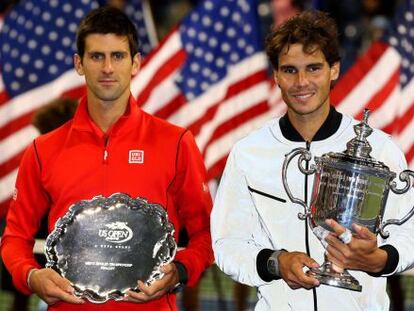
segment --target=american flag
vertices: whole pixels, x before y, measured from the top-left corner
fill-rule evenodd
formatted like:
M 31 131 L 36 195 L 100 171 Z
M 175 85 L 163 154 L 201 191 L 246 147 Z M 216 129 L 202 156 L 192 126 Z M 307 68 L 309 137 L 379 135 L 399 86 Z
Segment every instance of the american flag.
M 132 92 L 144 110 L 190 129 L 194 134 L 205 161 L 209 178 L 213 179 L 221 174 L 229 151 L 235 142 L 271 118 L 284 112 L 285 108 L 278 89 L 270 85 L 269 67 L 263 48 L 255 0 L 204 0 L 144 59 L 141 70 L 132 82 Z M 395 32 L 390 32 L 385 43 L 376 42 L 362 59 L 346 74 L 333 91 L 332 98 L 338 109 L 358 117 L 365 106 L 372 108 L 371 124 L 389 131 L 396 135 L 413 167 L 413 145 L 414 135 L 409 135 L 413 120 L 413 86 L 412 75 L 404 74 L 407 62 L 408 68 L 412 68 L 412 50 L 409 58 L 402 51 L 413 46 L 412 24 L 413 0 L 403 10 L 405 15 L 395 18 L 406 25 L 405 33 L 397 23 Z M 29 125 L 31 114 L 35 109 L 64 94 L 76 97 L 83 92 L 83 78 L 76 76 L 71 63 L 52 80 L 49 73 L 39 77 L 49 79 L 38 86 L 15 95 L 11 80 L 0 82 L 0 210 L 6 210 L 7 201 L 11 195 L 19 161 L 24 149 L 38 133 Z M 37 34 L 35 29 L 42 19 L 35 14 L 34 6 L 44 5 L 41 12 L 49 12 L 55 16 L 63 16 L 66 22 L 65 31 L 70 30 L 69 24 L 79 22 L 75 12 L 83 12 L 82 16 L 95 5 L 93 1 L 82 0 L 78 3 L 60 0 L 40 1 L 20 1 L 21 13 L 8 20 L 11 14 L 6 18 L 5 27 L 12 22 L 18 24 L 20 14 L 24 17 L 21 34 L 25 35 L 26 46 L 20 51 L 18 46 L 20 30 L 8 50 L 4 51 L 4 35 L 13 33 L 10 27 L 1 34 L 1 55 L 9 54 L 10 58 L 18 52 L 20 59 L 28 49 L 29 40 L 38 40 L 36 51 L 41 53 L 53 29 L 59 34 L 59 41 L 63 43 L 63 33 L 54 20 L 42 34 Z M 60 11 L 69 3 L 76 9 L 66 13 L 51 11 L 56 1 Z M 44 57 L 44 67 L 49 70 L 53 57 Z M 4 77 L 6 63 L 2 57 L 0 65 Z M 23 67 L 24 73 L 21 78 L 29 79 L 30 72 Z M 12 68 L 15 75 L 19 73 L 19 66 L 14 64 Z M 33 25 L 29 34 L 26 25 L 30 20 Z M 32 3 L 32 8 L 24 11 L 26 3 Z M 37 69 L 33 60 L 29 67 Z M 68 49 L 68 55 L 73 53 L 74 49 Z M 139 12 L 134 17 L 141 18 Z
M 0 84 L 0 197 L 2 213 L 6 210 L 17 172 L 17 168 L 23 152 L 26 147 L 39 133 L 30 123 L 33 111 L 66 92 L 73 92 L 69 96 L 78 96 L 82 91 L 83 79 L 74 72 L 71 54 L 75 51 L 74 38 L 78 23 L 85 13 L 93 7 L 89 4 L 77 3 L 59 3 L 59 1 L 22 1 L 6 15 L 0 34 L 1 49 L 0 60 L 1 79 Z
M 331 100 L 337 106 L 338 110 L 354 116 L 359 120 L 362 116 L 363 109 L 367 107 L 372 111 L 369 121 L 371 126 L 382 129 L 392 135 L 404 152 L 411 169 L 414 169 L 414 42 L 414 0 L 407 0 L 402 2 L 389 28 L 381 39 L 373 43 L 367 51 L 346 73 L 338 82 L 331 94 Z

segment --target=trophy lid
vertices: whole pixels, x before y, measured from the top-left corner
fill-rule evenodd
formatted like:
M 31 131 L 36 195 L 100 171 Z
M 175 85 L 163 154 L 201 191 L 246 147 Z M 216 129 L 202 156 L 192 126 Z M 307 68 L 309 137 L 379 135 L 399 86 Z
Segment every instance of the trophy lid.
M 359 123 L 354 126 L 354 130 L 357 136 L 355 137 L 347 143 L 347 150 L 344 152 L 348 155 L 358 158 L 371 158 L 370 153 L 373 150 L 367 139 L 367 137 L 372 133 L 372 129 L 367 123 L 369 115 L 369 109 L 364 110 L 363 120 Z
M 325 161 L 330 161 L 355 164 L 363 167 L 367 167 L 371 168 L 375 170 L 379 173 L 385 173 L 387 176 L 390 172 L 390 168 L 382 162 L 376 160 L 370 156 L 372 149 L 371 145 L 366 138 L 371 134 L 373 130 L 368 124 L 369 110 L 365 109 L 362 121 L 354 126 L 354 130 L 356 135 L 354 138 L 347 142 L 347 148 L 344 152 L 338 153 L 331 152 L 322 156 Z

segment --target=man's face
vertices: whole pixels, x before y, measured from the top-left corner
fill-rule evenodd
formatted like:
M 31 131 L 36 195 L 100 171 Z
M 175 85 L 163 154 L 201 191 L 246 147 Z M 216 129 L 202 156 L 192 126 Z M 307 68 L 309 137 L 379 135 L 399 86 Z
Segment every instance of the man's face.
M 133 59 L 131 59 L 127 36 L 118 36 L 114 34 L 89 34 L 85 40 L 85 51 L 82 60 L 79 55 L 75 55 L 75 67 L 78 73 L 85 76 L 88 92 L 88 101 L 93 100 L 97 100 L 107 102 L 111 102 L 115 101 L 121 97 L 128 97 L 130 92 L 130 85 L 131 77 L 137 73 L 139 69 L 139 54 L 135 55 Z
M 282 96 L 290 112 L 301 116 L 315 114 L 319 111 L 329 106 L 329 97 L 331 82 L 337 79 L 339 74 L 339 62 L 330 67 L 326 60 L 324 55 L 320 49 L 316 49 L 313 53 L 309 54 L 303 51 L 303 44 L 293 44 L 283 50 L 279 57 L 279 68 L 274 74 L 275 80 L 278 84 L 281 90 Z

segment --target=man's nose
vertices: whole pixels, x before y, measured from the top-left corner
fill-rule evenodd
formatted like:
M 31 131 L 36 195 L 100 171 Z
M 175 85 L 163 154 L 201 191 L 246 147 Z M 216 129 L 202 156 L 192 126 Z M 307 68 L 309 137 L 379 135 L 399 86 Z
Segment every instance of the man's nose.
M 108 58 L 105 58 L 103 65 L 103 69 L 102 67 L 103 72 L 107 73 L 111 73 L 113 72 L 113 68 L 112 61 L 110 57 L 106 57 Z
M 309 81 L 307 73 L 303 71 L 299 71 L 297 77 L 297 84 L 301 86 L 306 85 L 310 82 Z

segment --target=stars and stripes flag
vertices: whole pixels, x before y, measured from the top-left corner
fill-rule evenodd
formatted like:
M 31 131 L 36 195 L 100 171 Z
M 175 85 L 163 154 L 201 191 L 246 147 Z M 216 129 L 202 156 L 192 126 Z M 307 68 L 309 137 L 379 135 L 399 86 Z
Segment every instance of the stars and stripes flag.
M 194 134 L 205 161 L 209 178 L 213 179 L 221 173 L 228 153 L 235 142 L 269 119 L 284 112 L 285 108 L 278 89 L 270 85 L 269 68 L 263 49 L 263 38 L 260 34 L 255 0 L 204 0 L 145 58 L 140 73 L 132 80 L 132 92 L 144 110 L 190 129 Z M 29 125 L 32 112 L 58 96 L 80 97 L 84 90 L 84 81 L 72 68 L 73 41 L 76 26 L 87 11 L 97 5 L 94 1 L 82 0 L 77 1 L 51 0 L 34 1 L 20 1 L 16 14 L 11 13 L 7 16 L 1 33 L 0 84 L 0 210 L 4 211 L 12 192 L 20 158 L 25 148 L 38 133 Z M 412 67 L 412 28 L 413 0 L 408 0 L 403 15 L 397 18 L 394 32 L 389 32 L 386 41 L 374 43 L 370 50 L 343 78 L 332 92 L 332 100 L 339 110 L 358 117 L 366 105 L 373 110 L 371 124 L 389 131 L 397 137 L 413 167 L 413 135 L 409 135 L 413 120 L 413 94 Z M 10 59 L 18 59 L 12 63 L 5 61 L 6 56 Z M 70 45 L 66 37 L 72 38 Z M 36 7 L 45 6 L 39 11 Z M 67 10 L 70 4 L 73 10 Z
M 346 73 L 338 82 L 331 94 L 331 100 L 337 107 L 339 111 L 347 113 L 361 119 L 364 107 L 372 110 L 369 122 L 371 126 L 382 129 L 392 135 L 404 152 L 411 169 L 414 169 L 414 32 L 414 0 L 407 0 L 401 3 L 389 28 L 381 39 L 373 43 L 367 51 Z
M 14 186 L 18 166 L 23 152 L 27 146 L 38 134 L 37 130 L 30 125 L 32 114 L 35 110 L 60 96 L 65 95 L 76 97 L 82 93 L 84 80 L 76 74 L 73 68 L 72 55 L 75 50 L 73 40 L 78 24 L 83 15 L 93 7 L 86 4 L 52 1 L 48 4 L 44 1 L 21 1 L 5 16 L 0 34 L 0 135 L 0 210 L 3 214 L 7 209 L 9 199 Z

